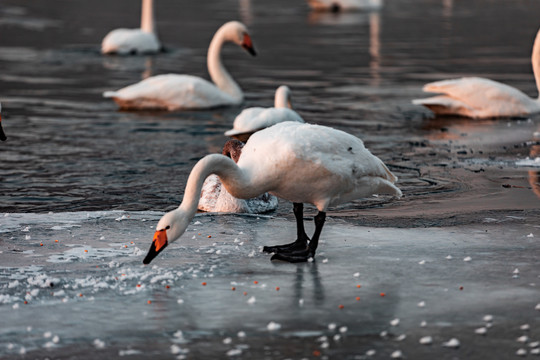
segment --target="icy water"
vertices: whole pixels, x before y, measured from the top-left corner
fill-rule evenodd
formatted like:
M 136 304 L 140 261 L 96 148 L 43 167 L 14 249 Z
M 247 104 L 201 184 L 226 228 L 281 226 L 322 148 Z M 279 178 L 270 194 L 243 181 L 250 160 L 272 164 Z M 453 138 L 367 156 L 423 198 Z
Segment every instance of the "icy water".
M 222 358 L 347 358 L 388 357 L 400 350 L 406 358 L 480 358 L 493 351 L 513 357 L 521 347 L 530 352 L 539 338 L 537 302 L 540 193 L 540 116 L 483 120 L 431 117 L 428 111 L 411 104 L 427 81 L 470 75 L 483 76 L 515 86 L 534 98 L 538 95 L 530 64 L 531 45 L 538 29 L 539 1 L 467 1 L 387 0 L 380 11 L 337 14 L 311 13 L 306 3 L 282 1 L 186 1 L 156 0 L 157 27 L 167 52 L 145 57 L 103 57 L 99 52 L 100 41 L 111 28 L 138 26 L 140 9 L 137 1 L 5 1 L 0 6 L 0 98 L 7 141 L 0 144 L 0 356 L 79 358 L 109 357 Z M 292 89 L 294 106 L 307 122 L 332 126 L 359 136 L 397 174 L 404 197 L 397 201 L 382 197 L 348 203 L 330 211 L 318 259 L 309 265 L 272 264 L 259 250 L 261 246 L 288 241 L 295 228 L 290 204 L 284 201 L 269 216 L 198 215 L 180 242 L 156 259 L 154 267 L 140 265 L 159 216 L 180 204 L 187 174 L 200 157 L 220 150 L 225 140 L 224 133 L 244 106 L 271 106 L 275 89 L 283 83 Z M 249 27 L 258 56 L 253 58 L 234 46 L 225 47 L 223 61 L 247 95 L 243 106 L 196 112 L 120 112 L 114 103 L 101 97 L 103 91 L 117 89 L 151 75 L 173 72 L 207 77 L 206 50 L 213 33 L 224 21 L 239 19 Z M 457 349 L 440 346 L 454 337 L 462 344 Z M 434 338 L 431 346 L 418 344 L 424 335 Z M 474 330 L 493 324 L 484 337 Z M 270 321 L 281 325 L 281 329 L 269 330 Z M 308 206 L 306 217 L 315 214 Z

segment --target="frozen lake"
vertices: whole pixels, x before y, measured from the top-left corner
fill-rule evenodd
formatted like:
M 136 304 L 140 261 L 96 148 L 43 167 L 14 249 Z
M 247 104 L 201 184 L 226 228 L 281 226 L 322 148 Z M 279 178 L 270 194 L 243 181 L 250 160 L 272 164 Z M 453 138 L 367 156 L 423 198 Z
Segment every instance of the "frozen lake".
M 491 356 L 513 359 L 520 348 L 534 354 L 539 339 L 538 242 L 540 229 L 540 116 L 496 119 L 431 118 L 429 111 L 411 104 L 412 99 L 424 96 L 420 88 L 429 81 L 471 75 L 486 77 L 514 86 L 532 97 L 538 96 L 530 64 L 531 47 L 539 25 L 540 2 L 528 0 L 514 2 L 481 0 L 467 1 L 387 0 L 379 11 L 332 14 L 311 12 L 305 2 L 219 1 L 196 2 L 156 0 L 157 27 L 167 52 L 154 56 L 132 57 L 101 56 L 100 41 L 111 28 L 138 26 L 140 9 L 137 0 L 100 1 L 58 0 L 43 2 L 5 0 L 0 7 L 0 98 L 7 141 L 0 144 L 0 358 L 89 358 L 125 356 L 129 358 L 241 358 L 296 359 L 320 357 L 345 359 L 388 358 L 400 350 L 404 358 L 481 359 Z M 289 241 L 296 229 L 290 203 L 281 200 L 278 210 L 263 217 L 198 214 L 184 236 L 148 266 L 141 265 L 159 217 L 180 204 L 188 173 L 201 156 L 220 151 L 235 116 L 246 106 L 271 106 L 275 89 L 285 83 L 292 89 L 294 107 L 307 122 L 331 126 L 356 135 L 397 174 L 404 197 L 396 202 L 384 197 L 355 201 L 330 210 L 316 262 L 296 265 L 271 263 L 260 247 Z M 248 25 L 258 54 L 254 59 L 232 45 L 225 48 L 223 60 L 246 94 L 243 106 L 196 112 L 122 112 L 101 93 L 134 83 L 145 76 L 173 72 L 208 77 L 205 60 L 208 43 L 217 27 L 234 18 Z M 441 345 L 454 337 L 460 341 L 458 349 Z M 313 207 L 306 207 L 307 219 L 315 214 Z

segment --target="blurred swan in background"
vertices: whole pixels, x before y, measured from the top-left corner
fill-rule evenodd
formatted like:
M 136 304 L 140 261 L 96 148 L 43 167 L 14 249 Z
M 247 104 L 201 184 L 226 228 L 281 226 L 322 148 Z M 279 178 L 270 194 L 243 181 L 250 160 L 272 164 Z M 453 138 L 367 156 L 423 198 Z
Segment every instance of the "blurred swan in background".
M 6 141 L 7 139 L 7 138 L 3 130 L 1 122 L 2 121 L 1 112 L 2 107 L 0 102 L 0 141 Z
M 371 10 L 377 10 L 381 8 L 383 4 L 383 0 L 308 0 L 308 4 L 313 10 L 320 11 L 331 11 L 336 12 L 340 11 Z
M 286 86 L 282 85 L 276 90 L 275 97 L 275 107 L 267 108 L 256 107 L 245 109 L 238 115 L 234 121 L 233 129 L 229 130 L 224 134 L 236 139 L 227 142 L 223 149 L 222 154 L 228 156 L 237 162 L 241 154 L 242 148 L 251 135 L 256 132 L 281 122 L 290 121 L 304 123 L 304 121 L 296 112 L 291 109 L 291 94 L 290 89 Z M 263 213 L 275 210 L 278 205 L 278 201 L 276 197 L 267 193 L 261 195 L 250 199 L 239 199 L 232 196 L 223 186 L 218 176 L 213 174 L 208 177 L 204 182 L 199 202 L 198 209 L 205 211 L 212 212 L 257 213 Z
M 113 30 L 106 35 L 102 42 L 101 50 L 103 54 L 117 54 L 121 55 L 136 54 L 145 54 L 156 53 L 161 50 L 161 45 L 156 35 L 154 13 L 153 0 L 142 0 L 141 27 L 137 29 L 129 29 L 121 28 Z
M 465 77 L 457 79 L 439 81 L 426 84 L 422 89 L 426 92 L 439 93 L 443 94 L 428 98 L 413 100 L 413 104 L 425 106 L 438 115 L 458 115 L 473 118 L 486 118 L 499 117 L 522 116 L 540 112 L 540 98 L 531 98 L 516 88 L 489 79 L 477 77 Z M 537 87 L 540 92 L 540 31 L 537 32 L 532 52 L 532 65 Z
M 111 98 L 123 109 L 160 109 L 167 110 L 190 109 L 204 109 L 228 105 L 239 105 L 243 100 L 244 96 L 241 89 L 224 67 L 221 60 L 221 52 L 223 44 L 227 42 L 232 42 L 242 47 L 252 55 L 256 55 L 251 38 L 245 25 L 236 21 L 231 21 L 221 26 L 214 35 L 209 47 L 207 57 L 207 66 L 213 83 L 199 77 L 188 75 L 168 74 L 153 76 L 140 82 L 115 91 L 108 91 L 104 93 L 104 97 Z

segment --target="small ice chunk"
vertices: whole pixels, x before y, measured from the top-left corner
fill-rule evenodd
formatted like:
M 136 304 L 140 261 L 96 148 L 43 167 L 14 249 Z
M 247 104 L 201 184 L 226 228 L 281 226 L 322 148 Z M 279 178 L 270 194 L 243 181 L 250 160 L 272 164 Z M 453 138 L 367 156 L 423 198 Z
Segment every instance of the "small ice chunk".
M 339 332 L 343 334 L 347 332 L 348 330 L 349 329 L 345 326 L 343 326 L 339 328 Z
M 539 303 L 535 306 L 535 310 L 540 311 L 540 303 Z
M 94 347 L 98 348 L 96 349 L 101 349 L 105 348 L 105 342 L 101 340 L 96 338 L 97 339 L 94 339 L 93 343 Z
M 30 240 L 31 238 L 31 236 L 30 235 L 26 235 L 25 238 L 25 240 Z
M 337 342 L 338 341 L 341 339 L 341 335 L 337 334 L 336 333 L 333 337 L 333 340 Z
M 125 215 L 122 215 L 122 216 L 115 219 L 117 221 L 121 221 L 129 218 Z
M 202 222 L 198 221 L 197 221 L 192 225 L 202 225 Z
M 454 348 L 459 348 L 460 344 L 460 342 L 459 340 L 455 338 L 452 338 L 446 342 L 445 341 L 442 345 L 443 347 Z
M 433 340 L 431 336 L 425 336 L 421 338 L 420 337 L 419 343 L 423 345 L 428 345 L 432 344 Z
M 328 263 L 328 259 L 326 258 L 322 260 L 322 263 Z
M 359 274 L 361 273 L 357 272 L 353 274 L 354 277 L 358 277 L 361 275 Z
M 493 316 L 491 315 L 486 315 L 483 317 L 483 321 L 488 322 L 492 322 L 493 318 Z
M 11 307 L 14 309 L 18 309 L 19 308 L 19 304 L 17 303 L 16 303 Z
M 406 339 L 406 334 L 402 334 L 396 337 L 396 341 L 402 341 Z
M 22 355 L 26 354 L 26 348 L 22 346 L 19 351 L 19 354 Z
M 518 268 L 516 268 L 515 270 L 514 268 L 513 274 L 517 274 L 516 275 L 520 273 Z
M 269 331 L 275 331 L 280 329 L 281 328 L 281 324 L 271 321 L 272 322 L 268 323 L 267 328 Z
M 445 257 L 447 258 L 446 259 L 450 260 L 454 258 L 450 255 L 449 255 Z
M 304 299 L 302 298 L 298 300 L 299 306 L 301 306 L 301 308 L 304 304 Z
M 26 226 L 28 227 L 23 228 L 21 231 L 25 232 L 29 232 L 30 231 L 30 227 Z
M 330 323 L 329 325 L 328 323 L 328 328 L 330 331 L 334 331 L 335 330 L 337 326 L 336 323 Z
M 473 259 L 469 256 L 468 256 L 464 258 L 463 261 L 468 262 L 469 262 Z
M 237 335 L 239 338 L 243 338 L 246 337 L 246 333 L 243 331 L 239 331 L 237 334 Z
M 174 344 L 172 345 L 171 345 L 170 349 L 172 354 L 176 355 L 182 353 L 182 351 L 181 347 L 175 344 Z
M 367 351 L 366 350 L 366 355 L 370 357 L 375 355 L 376 354 L 376 350 L 372 349 Z
M 530 325 L 528 324 L 524 324 L 520 326 L 520 330 L 526 331 L 530 330 Z
M 248 304 L 251 305 L 255 304 L 256 303 L 256 299 L 255 296 L 251 296 L 247 301 Z
M 529 338 L 528 336 L 524 335 L 516 339 L 517 342 L 524 343 L 528 342 Z
M 420 260 L 422 261 L 418 262 L 419 265 L 423 265 L 427 262 L 424 260 Z
M 533 235 L 535 234 L 531 233 L 527 235 L 528 238 L 532 238 L 535 236 Z
M 539 341 L 536 341 L 529 343 L 529 347 L 534 348 L 536 348 L 540 346 L 540 342 Z
M 423 308 L 421 307 L 425 307 L 425 301 L 420 301 L 417 305 L 417 306 Z
M 521 348 L 516 351 L 516 355 L 521 356 L 526 356 L 527 354 L 527 350 L 522 348 Z
M 227 345 L 232 343 L 232 338 L 228 337 L 223 339 L 223 344 L 226 344 Z
M 482 327 L 475 329 L 475 333 L 479 335 L 485 335 L 487 332 L 487 328 L 485 327 Z
M 388 336 L 388 331 L 383 331 L 380 333 L 380 337 L 384 338 Z
M 58 335 L 56 335 L 52 338 L 52 342 L 56 344 L 59 343 L 60 339 Z
M 390 323 L 392 326 L 396 326 L 399 325 L 400 321 L 401 320 L 397 318 L 392 320 L 391 319 Z
M 535 355 L 540 355 L 540 348 L 535 348 L 530 350 L 530 354 Z
M 235 356 L 241 355 L 242 354 L 242 350 L 240 349 L 230 349 L 232 350 L 227 351 L 226 355 L 230 357 Z
M 395 359 L 399 359 L 403 358 L 403 354 L 401 350 L 397 350 L 395 351 L 391 354 L 391 358 Z
M 53 334 L 49 331 L 46 331 L 43 335 L 44 338 L 50 338 L 52 335 Z
M 420 323 L 420 327 L 426 327 L 427 326 L 427 322 L 426 321 L 423 321 Z

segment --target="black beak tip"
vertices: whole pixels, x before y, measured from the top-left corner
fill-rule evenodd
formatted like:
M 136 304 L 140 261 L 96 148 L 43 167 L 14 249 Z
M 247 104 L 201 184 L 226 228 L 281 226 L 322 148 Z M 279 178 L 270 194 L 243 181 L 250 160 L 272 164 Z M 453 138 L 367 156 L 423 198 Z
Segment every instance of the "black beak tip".
M 146 265 L 147 265 L 162 251 L 166 248 L 168 244 L 167 243 L 160 248 L 159 251 L 154 250 L 156 249 L 156 248 L 154 243 L 152 243 L 150 248 L 146 256 L 143 260 L 143 264 Z
M 254 56 L 258 55 L 257 54 L 254 48 L 250 46 L 243 46 L 244 48 L 250 55 Z
M 0 126 L 0 140 L 2 141 L 6 141 L 7 139 L 7 138 L 4 132 L 3 131 L 3 130 Z

